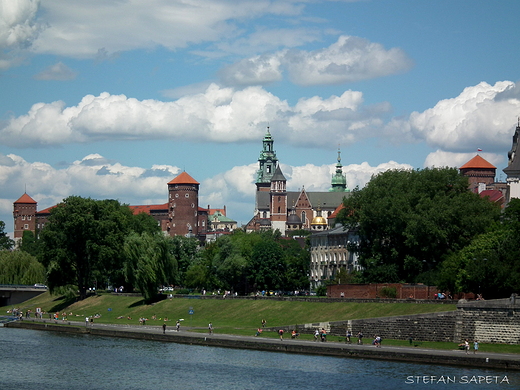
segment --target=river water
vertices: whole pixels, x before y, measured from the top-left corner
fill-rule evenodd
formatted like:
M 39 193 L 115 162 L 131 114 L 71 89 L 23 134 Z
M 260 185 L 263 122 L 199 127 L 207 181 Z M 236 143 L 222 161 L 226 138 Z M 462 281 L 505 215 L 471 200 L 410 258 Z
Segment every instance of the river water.
M 104 390 L 145 390 L 194 389 L 229 390 L 256 389 L 261 390 L 352 389 L 356 390 L 435 389 L 520 389 L 520 373 L 512 371 L 487 370 L 479 367 L 467 368 L 370 360 L 314 356 L 196 346 L 150 341 L 67 334 L 0 327 L 0 389 Z

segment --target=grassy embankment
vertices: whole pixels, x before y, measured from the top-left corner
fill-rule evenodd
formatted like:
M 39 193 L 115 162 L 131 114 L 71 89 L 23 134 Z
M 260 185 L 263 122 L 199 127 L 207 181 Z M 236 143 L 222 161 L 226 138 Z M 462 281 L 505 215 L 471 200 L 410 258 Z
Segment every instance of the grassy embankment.
M 69 321 L 84 321 L 85 316 L 102 315 L 94 321 L 100 323 L 130 324 L 137 325 L 141 317 L 147 318 L 147 325 L 162 325 L 166 317 L 168 327 L 174 327 L 177 320 L 182 319 L 182 329 L 206 330 L 209 322 L 212 322 L 216 333 L 244 335 L 254 335 L 263 318 L 267 321 L 267 326 L 275 326 L 388 316 L 427 313 L 455 310 L 456 305 L 440 304 L 374 303 L 333 302 L 329 303 L 313 302 L 289 302 L 272 299 L 252 300 L 233 299 L 225 300 L 177 298 L 171 300 L 167 299 L 151 305 L 144 304 L 142 298 L 104 294 L 93 296 L 78 302 L 68 301 L 63 297 L 51 296 L 47 292 L 18 306 L 25 312 L 29 308 L 34 314 L 36 307 L 40 307 L 47 313 L 61 313 L 66 313 Z M 481 351 L 520 353 L 520 345 L 503 345 L 487 344 L 481 346 Z M 455 349 L 456 345 L 452 343 L 422 342 L 420 348 Z M 401 340 L 384 340 L 384 345 L 409 346 L 409 342 Z M 278 337 L 275 332 L 264 332 L 261 337 Z M 329 341 L 344 342 L 344 338 L 329 336 Z M 3 314 L 12 307 L 5 307 L 0 309 Z M 311 339 L 311 335 L 302 335 L 303 338 Z M 190 307 L 195 314 L 189 314 Z M 155 314 L 156 320 L 152 319 Z

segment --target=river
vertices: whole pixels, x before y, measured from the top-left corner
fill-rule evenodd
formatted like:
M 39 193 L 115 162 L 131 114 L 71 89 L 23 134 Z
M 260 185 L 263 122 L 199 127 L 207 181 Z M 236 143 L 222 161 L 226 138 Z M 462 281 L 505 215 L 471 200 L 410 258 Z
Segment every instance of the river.
M 303 355 L 197 346 L 149 341 L 100 337 L 88 335 L 76 335 L 0 327 L 0 389 L 100 390 L 130 390 L 209 389 L 213 390 L 330 389 L 380 390 L 417 389 L 520 389 L 520 372 L 457 367 Z

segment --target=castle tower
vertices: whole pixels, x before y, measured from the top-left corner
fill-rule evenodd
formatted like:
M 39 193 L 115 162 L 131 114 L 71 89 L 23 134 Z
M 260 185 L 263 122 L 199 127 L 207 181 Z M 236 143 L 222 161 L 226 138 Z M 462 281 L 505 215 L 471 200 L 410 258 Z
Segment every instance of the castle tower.
M 29 230 L 34 233 L 36 230 L 36 220 L 37 202 L 30 197 L 27 193 L 24 193 L 18 200 L 14 202 L 13 206 L 14 206 L 13 214 L 14 220 L 14 237 L 15 241 L 21 240 L 23 236 L 23 231 Z
M 338 154 L 335 174 L 332 177 L 330 192 L 349 192 L 347 185 L 346 175 L 342 173 L 341 154 L 339 147 L 338 150 Z
M 168 183 L 169 200 L 168 215 L 169 222 L 168 231 L 170 236 L 183 235 L 183 236 L 192 235 L 198 235 L 198 199 L 199 183 L 184 171 Z
M 270 187 L 270 206 L 271 226 L 273 230 L 279 229 L 283 236 L 285 235 L 287 216 L 287 200 L 286 179 L 283 174 L 279 165 L 278 165 L 271 180 Z
M 502 170 L 506 174 L 507 178 L 506 180 L 509 187 L 509 189 L 506 201 L 509 202 L 510 199 L 516 198 L 520 198 L 520 153 L 518 141 L 519 136 L 520 132 L 520 117 L 513 137 L 512 147 L 508 154 L 508 167 Z
M 485 190 L 487 185 L 493 184 L 495 177 L 496 167 L 491 164 L 479 155 L 478 154 L 465 164 L 459 168 L 461 174 L 469 178 L 469 187 L 472 192 L 479 193 Z
M 259 168 L 257 172 L 257 178 L 256 183 L 257 191 L 266 191 L 266 192 L 270 190 L 271 180 L 275 172 L 278 162 L 273 146 L 274 146 L 274 142 L 268 128 L 263 140 L 263 148 L 261 152 L 258 160 L 259 164 Z

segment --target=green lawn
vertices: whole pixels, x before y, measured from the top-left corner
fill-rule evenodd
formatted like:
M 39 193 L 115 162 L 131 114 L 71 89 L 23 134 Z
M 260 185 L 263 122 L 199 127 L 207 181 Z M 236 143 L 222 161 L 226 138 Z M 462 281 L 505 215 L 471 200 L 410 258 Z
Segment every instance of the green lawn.
M 261 300 L 230 299 L 226 300 L 176 298 L 171 300 L 167 299 L 147 306 L 140 297 L 130 297 L 112 294 L 99 294 L 78 302 L 68 301 L 63 297 L 52 296 L 47 292 L 18 306 L 23 310 L 30 309 L 34 313 L 37 306 L 49 313 L 66 313 L 68 320 L 84 321 L 85 316 L 101 315 L 94 321 L 102 323 L 131 324 L 138 325 L 140 317 L 147 318 L 147 325 L 161 325 L 167 317 L 167 325 L 173 327 L 178 319 L 183 319 L 180 326 L 207 329 L 208 323 L 212 322 L 216 333 L 221 333 L 253 336 L 261 325 L 261 320 L 265 318 L 268 327 L 276 326 L 355 319 L 449 311 L 456 309 L 456 304 L 366 303 L 338 302 L 302 302 L 280 301 L 275 299 Z M 480 352 L 520 353 L 520 345 L 480 344 Z M 456 343 L 422 342 L 416 347 L 443 349 L 456 349 Z M 385 340 L 382 345 L 411 346 L 408 340 Z M 264 331 L 260 337 L 280 337 L 274 332 Z M 328 342 L 344 342 L 344 338 L 328 336 Z M 4 313 L 13 307 L 2 307 L 0 313 Z M 313 339 L 313 335 L 301 335 L 303 339 Z M 193 315 L 188 314 L 191 307 Z M 284 338 L 291 338 L 287 333 Z M 155 314 L 156 320 L 152 319 Z

